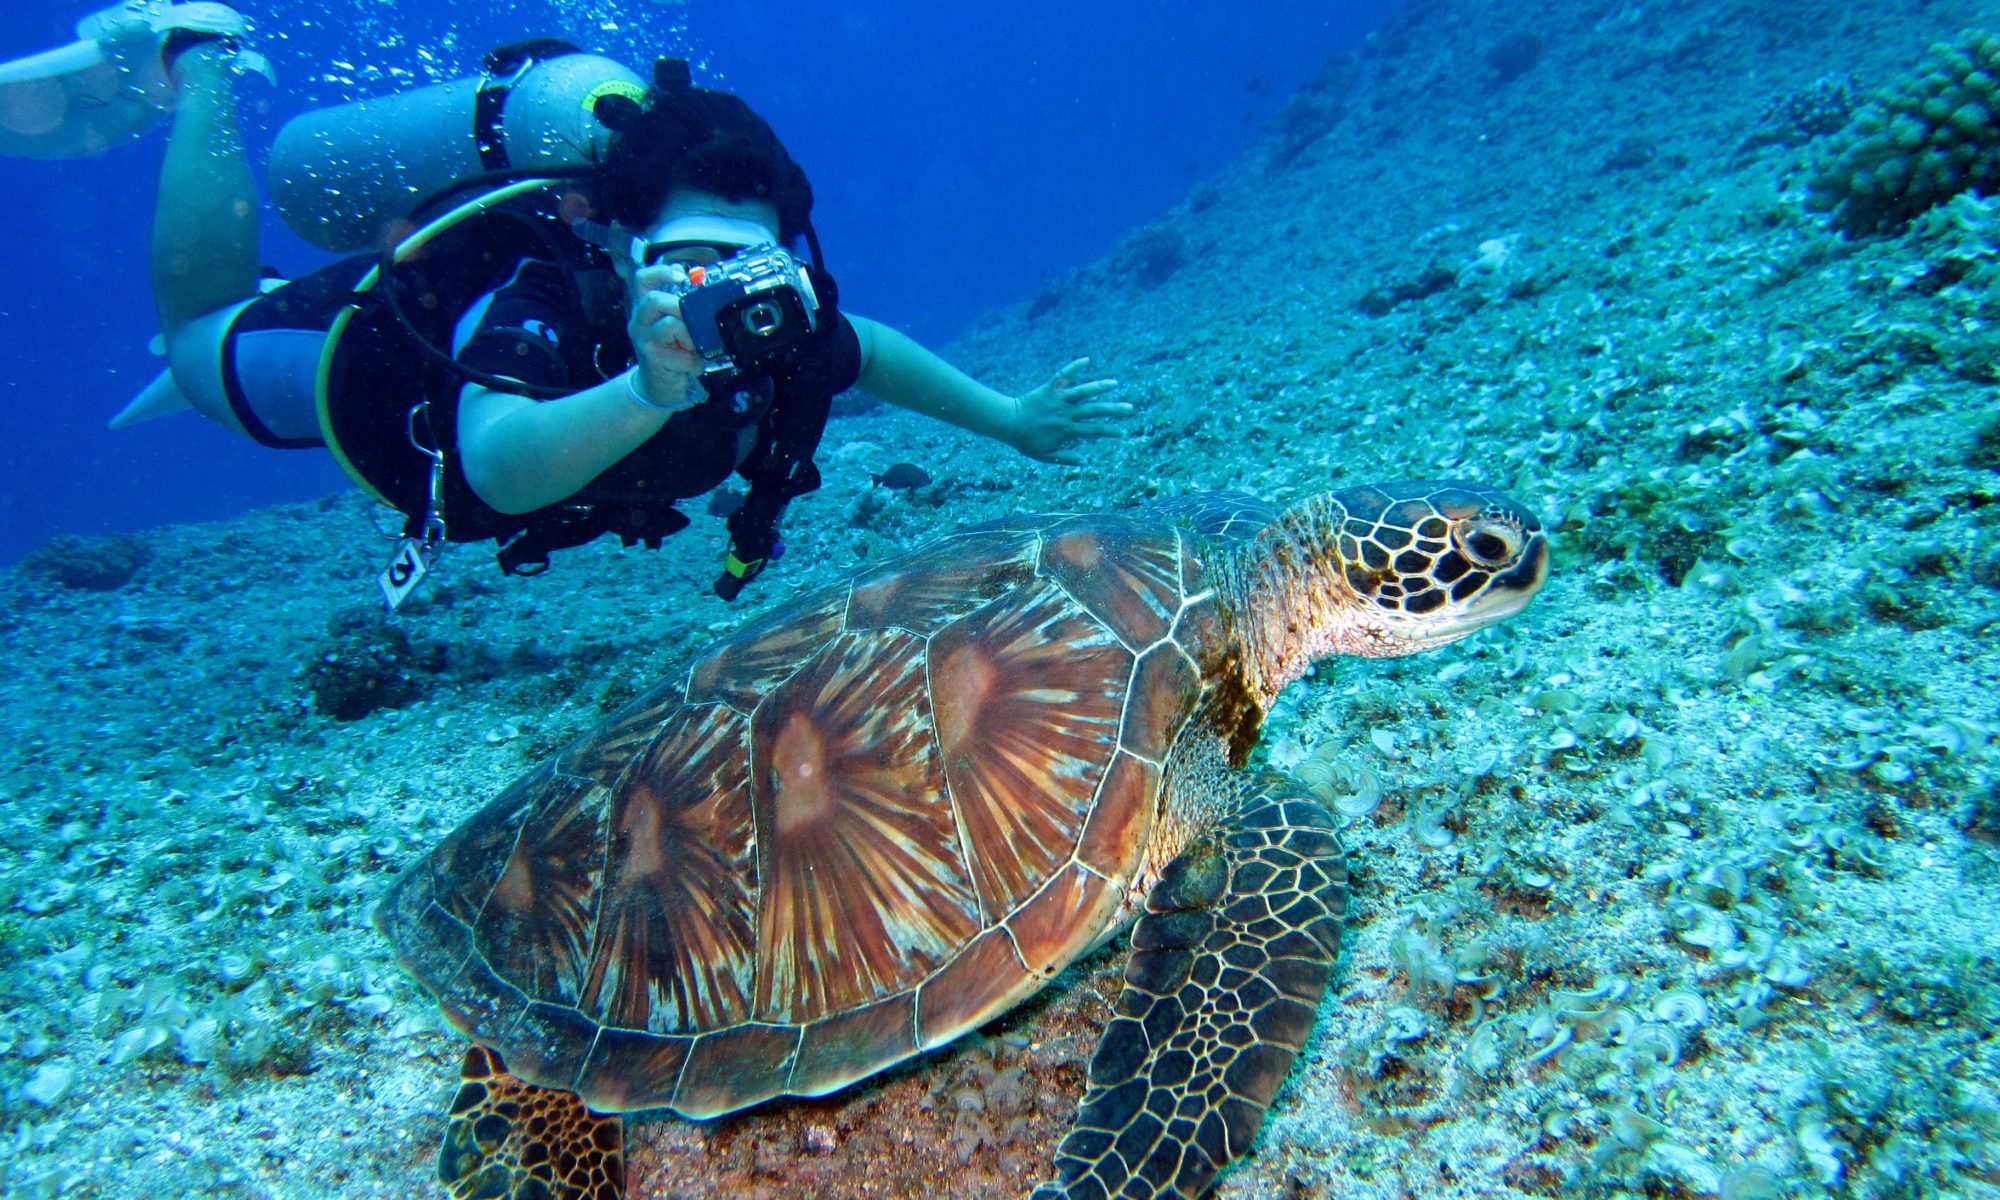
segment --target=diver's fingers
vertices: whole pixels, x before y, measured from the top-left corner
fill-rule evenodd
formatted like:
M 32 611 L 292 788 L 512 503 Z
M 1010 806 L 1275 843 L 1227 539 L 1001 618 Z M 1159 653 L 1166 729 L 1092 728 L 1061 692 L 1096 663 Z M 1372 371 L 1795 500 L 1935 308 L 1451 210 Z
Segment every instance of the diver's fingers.
M 1073 388 L 1062 394 L 1062 402 L 1073 408 L 1086 408 L 1098 400 L 1098 396 L 1105 396 L 1118 389 L 1118 385 L 1107 381 L 1106 384 L 1085 384 L 1080 388 Z
M 634 349 L 643 353 L 667 352 L 692 356 L 693 352 L 692 340 L 685 325 L 676 317 L 669 315 L 635 331 L 632 338 Z
M 681 263 L 665 263 L 642 268 L 633 275 L 634 283 L 641 291 L 684 287 L 688 282 L 687 268 Z
M 1087 367 L 1091 361 L 1087 356 L 1074 360 L 1058 370 L 1055 375 L 1054 380 L 1059 387 L 1068 387 L 1070 377 Z
M 1118 403 L 1114 402 L 1083 405 L 1075 406 L 1069 415 L 1073 420 L 1084 421 L 1106 421 L 1132 413 L 1135 407 L 1128 403 Z
M 670 292 L 654 289 L 642 292 L 636 303 L 633 315 L 633 327 L 642 329 L 650 327 L 669 317 L 678 319 L 681 313 L 679 298 Z

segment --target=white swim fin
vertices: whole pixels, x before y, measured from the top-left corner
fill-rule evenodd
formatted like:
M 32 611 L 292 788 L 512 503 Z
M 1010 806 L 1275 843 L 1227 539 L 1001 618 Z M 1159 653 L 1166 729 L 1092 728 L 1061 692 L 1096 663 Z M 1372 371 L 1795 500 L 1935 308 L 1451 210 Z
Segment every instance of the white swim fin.
M 245 21 L 232 7 L 209 0 L 177 4 L 164 0 L 129 0 L 86 17 L 77 25 L 78 40 L 55 49 L 0 64 L 0 155 L 52 159 L 76 158 L 98 153 L 141 135 L 174 106 L 174 91 L 160 59 L 161 43 L 173 30 L 185 30 L 240 38 L 247 29 Z M 237 51 L 237 68 L 273 78 L 268 62 L 250 50 Z
M 114 430 L 191 408 L 191 404 L 175 383 L 170 372 L 163 370 L 123 409 L 110 420 L 109 427 Z

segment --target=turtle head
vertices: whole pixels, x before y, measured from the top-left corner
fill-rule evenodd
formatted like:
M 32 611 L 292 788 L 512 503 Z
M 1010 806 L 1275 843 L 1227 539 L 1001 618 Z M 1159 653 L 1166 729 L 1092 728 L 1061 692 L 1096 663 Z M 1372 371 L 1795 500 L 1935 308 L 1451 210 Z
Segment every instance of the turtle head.
M 1322 658 L 1334 655 L 1381 657 L 1406 655 L 1442 646 L 1513 615 L 1526 606 L 1544 582 L 1549 566 L 1549 548 L 1541 523 L 1533 513 L 1496 489 L 1469 482 L 1415 481 L 1345 489 L 1311 498 L 1285 511 L 1256 535 L 1238 544 L 1228 576 L 1237 588 L 1237 628 L 1245 658 L 1247 685 L 1265 704 Z
M 1336 650 L 1375 656 L 1401 655 L 1441 646 L 1515 614 L 1529 603 L 1546 578 L 1550 555 L 1541 523 L 1533 513 L 1496 489 L 1469 482 L 1419 481 L 1344 489 L 1331 494 L 1323 528 L 1337 557 L 1352 624 Z

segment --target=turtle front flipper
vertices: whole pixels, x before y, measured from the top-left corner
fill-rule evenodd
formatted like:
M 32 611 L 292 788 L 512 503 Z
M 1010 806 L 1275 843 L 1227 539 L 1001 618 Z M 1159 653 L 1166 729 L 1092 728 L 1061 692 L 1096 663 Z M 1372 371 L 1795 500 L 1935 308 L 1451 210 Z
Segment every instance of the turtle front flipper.
M 625 1195 L 622 1116 L 596 1113 L 574 1093 L 533 1086 L 508 1073 L 498 1054 L 477 1044 L 467 1051 L 438 1159 L 438 1176 L 454 1200 L 618 1200 Z
M 1317 1006 L 1331 978 L 1344 908 L 1346 872 L 1332 819 L 1299 785 L 1272 774 L 1239 781 L 1246 793 L 1232 820 L 1214 836 L 1191 846 L 1163 872 L 1132 935 L 1132 949 L 1116 1011 L 1096 1050 L 1077 1120 L 1057 1150 L 1054 1181 L 1037 1188 L 1031 1200 L 1194 1200 L 1205 1195 L 1222 1167 L 1247 1152 L 1268 1107 L 1314 1024 Z

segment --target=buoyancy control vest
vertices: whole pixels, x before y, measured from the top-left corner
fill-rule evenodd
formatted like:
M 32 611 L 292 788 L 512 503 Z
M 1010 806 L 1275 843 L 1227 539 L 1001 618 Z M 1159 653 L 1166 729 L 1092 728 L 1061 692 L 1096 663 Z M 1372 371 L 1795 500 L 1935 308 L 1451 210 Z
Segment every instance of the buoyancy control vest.
M 340 466 L 363 489 L 405 515 L 405 537 L 421 538 L 433 529 L 450 542 L 499 541 L 499 565 L 511 574 L 534 574 L 547 567 L 549 553 L 615 533 L 624 544 L 655 547 L 690 523 L 664 491 L 639 501 L 593 482 L 565 501 L 523 514 L 504 514 L 483 503 L 465 477 L 457 448 L 457 399 L 467 373 L 448 354 L 463 316 L 481 297 L 502 286 L 525 260 L 552 263 L 573 281 L 587 326 L 623 337 L 622 286 L 604 253 L 572 232 L 573 181 L 532 177 L 494 188 L 425 223 L 394 246 L 355 283 L 350 303 L 335 317 L 321 355 L 316 388 L 321 434 Z M 834 395 L 853 381 L 810 355 L 780 379 L 738 380 L 730 386 L 763 391 L 755 445 L 735 470 L 750 486 L 729 524 L 733 546 L 760 557 L 776 543 L 778 521 L 789 501 L 821 483 L 813 460 Z M 815 269 L 823 328 L 842 330 L 835 280 Z

